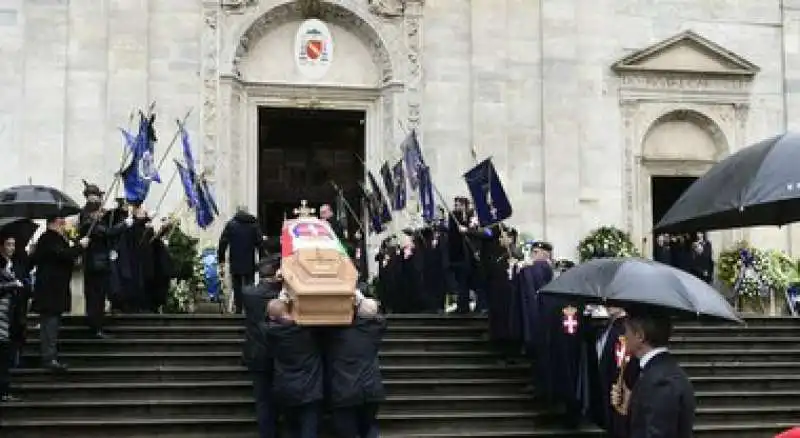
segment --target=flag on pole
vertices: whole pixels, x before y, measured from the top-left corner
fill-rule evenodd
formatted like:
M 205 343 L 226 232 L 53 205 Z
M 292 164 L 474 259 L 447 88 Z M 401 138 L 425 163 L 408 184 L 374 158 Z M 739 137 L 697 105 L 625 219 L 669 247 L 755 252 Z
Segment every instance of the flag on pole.
M 153 125 L 155 119 L 155 115 L 146 116 L 140 112 L 139 128 L 136 137 L 123 129 L 120 129 L 124 137 L 126 146 L 130 151 L 131 160 L 129 164 L 121 173 L 126 201 L 136 205 L 144 202 L 149 192 L 151 182 L 161 183 L 160 176 L 155 166 L 154 157 L 155 133 Z
M 488 226 L 503 221 L 512 215 L 512 207 L 490 157 L 487 159 L 479 163 L 467 172 L 464 177 L 474 203 L 476 212 L 481 226 Z
M 403 160 L 405 163 L 408 180 L 412 190 L 416 190 L 419 185 L 419 171 L 425 164 L 415 130 L 412 130 L 406 137 L 401 146 L 403 153 Z

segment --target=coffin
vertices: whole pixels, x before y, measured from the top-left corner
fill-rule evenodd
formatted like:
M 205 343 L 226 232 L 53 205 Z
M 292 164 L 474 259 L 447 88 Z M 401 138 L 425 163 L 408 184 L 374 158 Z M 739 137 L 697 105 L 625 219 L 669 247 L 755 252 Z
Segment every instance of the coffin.
M 314 218 L 298 218 L 284 222 L 281 237 L 281 247 L 282 251 L 281 268 L 285 289 L 291 300 L 291 313 L 297 324 L 311 326 L 350 325 L 354 312 L 355 294 L 358 272 L 333 231 L 327 222 Z

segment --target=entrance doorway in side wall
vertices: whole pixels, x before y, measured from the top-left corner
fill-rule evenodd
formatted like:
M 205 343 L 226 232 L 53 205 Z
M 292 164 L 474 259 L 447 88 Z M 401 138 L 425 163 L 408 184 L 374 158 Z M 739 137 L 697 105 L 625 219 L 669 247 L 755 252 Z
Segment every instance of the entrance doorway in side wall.
M 651 182 L 651 192 L 653 221 L 653 225 L 658 223 L 671 207 L 697 178 L 689 176 L 653 176 Z M 653 248 L 653 254 L 655 254 L 655 246 L 658 240 L 654 237 L 652 242 Z
M 334 184 L 340 188 L 346 200 L 358 216 L 362 218 L 360 186 L 366 172 L 361 161 L 365 154 L 365 112 L 361 111 L 261 107 L 258 111 L 258 218 L 263 231 L 268 236 L 278 236 L 285 217 L 295 217 L 294 211 L 303 199 L 317 211 L 322 204 L 330 204 L 334 209 L 342 224 L 352 235 L 357 229 L 357 225 L 341 202 L 337 202 L 337 193 Z

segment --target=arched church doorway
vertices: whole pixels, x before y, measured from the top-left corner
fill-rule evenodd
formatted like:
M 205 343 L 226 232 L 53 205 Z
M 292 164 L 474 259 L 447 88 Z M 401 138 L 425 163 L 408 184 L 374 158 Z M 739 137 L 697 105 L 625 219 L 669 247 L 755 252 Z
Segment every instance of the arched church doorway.
M 307 200 L 309 205 L 317 209 L 323 204 L 330 204 L 344 227 L 352 235 L 358 228 L 358 222 L 352 217 L 363 218 L 360 186 L 364 177 L 365 135 L 366 111 L 352 110 L 286 108 L 263 106 L 258 108 L 258 214 L 261 227 L 269 237 L 279 235 L 284 217 L 292 217 L 299 200 Z

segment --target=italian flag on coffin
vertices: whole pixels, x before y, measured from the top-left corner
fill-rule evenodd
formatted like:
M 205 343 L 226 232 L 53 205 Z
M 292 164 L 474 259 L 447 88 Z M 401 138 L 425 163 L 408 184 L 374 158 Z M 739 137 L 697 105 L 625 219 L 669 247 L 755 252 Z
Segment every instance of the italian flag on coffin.
M 330 226 L 327 222 L 316 218 L 299 218 L 290 220 L 284 221 L 280 238 L 281 246 L 281 257 L 289 257 L 299 249 L 331 249 L 339 251 L 346 256 L 347 252 Z

